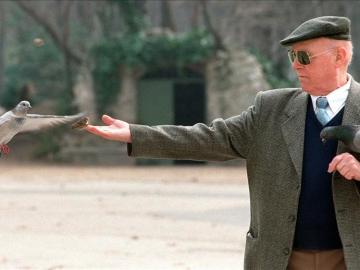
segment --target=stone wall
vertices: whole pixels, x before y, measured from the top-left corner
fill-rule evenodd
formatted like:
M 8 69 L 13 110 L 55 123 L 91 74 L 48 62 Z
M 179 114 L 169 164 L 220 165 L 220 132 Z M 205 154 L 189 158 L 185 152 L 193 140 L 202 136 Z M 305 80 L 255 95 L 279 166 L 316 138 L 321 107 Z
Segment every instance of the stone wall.
M 269 89 L 269 85 L 266 80 L 260 65 L 254 56 L 243 50 L 233 50 L 227 55 L 223 55 L 213 59 L 207 64 L 206 70 L 207 92 L 207 99 L 208 121 L 221 117 L 222 118 L 227 118 L 231 116 L 237 115 L 252 105 L 257 92 Z

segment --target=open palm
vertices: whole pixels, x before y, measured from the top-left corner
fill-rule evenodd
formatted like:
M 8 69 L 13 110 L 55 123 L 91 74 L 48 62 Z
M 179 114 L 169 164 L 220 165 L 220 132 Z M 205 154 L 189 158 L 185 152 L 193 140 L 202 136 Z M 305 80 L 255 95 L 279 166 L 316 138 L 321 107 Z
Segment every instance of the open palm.
M 131 139 L 129 125 L 128 123 L 117 119 L 115 119 L 107 115 L 103 115 L 102 118 L 103 123 L 104 122 L 105 126 L 99 126 L 87 125 L 86 130 L 94 134 L 110 140 L 115 140 L 125 142 L 131 142 Z

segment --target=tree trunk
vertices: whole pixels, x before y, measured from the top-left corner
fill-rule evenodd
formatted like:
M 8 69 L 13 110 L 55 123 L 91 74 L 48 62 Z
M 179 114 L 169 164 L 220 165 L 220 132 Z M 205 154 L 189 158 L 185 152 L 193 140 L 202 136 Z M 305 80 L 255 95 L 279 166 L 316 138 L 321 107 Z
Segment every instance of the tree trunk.
M 255 57 L 250 54 L 245 50 L 241 51 L 237 50 L 231 50 L 222 58 L 216 57 L 207 62 L 205 77 L 206 75 L 207 91 L 207 109 L 208 115 L 207 120 L 210 121 L 216 118 L 227 118 L 236 115 L 245 110 L 252 104 L 256 95 L 259 90 L 263 90 L 270 89 L 264 75 L 260 64 Z
M 92 119 L 97 119 L 95 98 L 94 93 L 94 87 L 93 80 L 90 68 L 84 65 L 79 69 L 79 70 L 73 90 L 74 94 L 75 104 L 81 112 L 86 112 L 88 116 Z
M 126 66 L 122 66 L 120 69 L 120 76 L 121 80 L 120 91 L 115 105 L 111 110 L 114 114 L 114 116 L 128 122 L 133 123 L 135 122 L 137 117 L 136 114 L 136 100 L 137 92 L 136 83 L 138 79 L 142 73 L 140 70 L 134 70 L 133 68 Z

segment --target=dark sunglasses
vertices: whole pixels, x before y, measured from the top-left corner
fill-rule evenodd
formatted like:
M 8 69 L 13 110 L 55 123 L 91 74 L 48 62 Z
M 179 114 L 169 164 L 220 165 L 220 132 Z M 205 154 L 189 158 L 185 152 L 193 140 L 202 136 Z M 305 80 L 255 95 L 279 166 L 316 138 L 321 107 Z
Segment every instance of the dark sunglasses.
M 313 58 L 324 54 L 336 48 L 331 48 L 329 49 L 314 55 L 310 55 L 310 53 L 306 51 L 299 51 L 289 50 L 288 52 L 288 56 L 291 63 L 293 63 L 296 58 L 298 62 L 303 65 L 309 65 L 311 62 L 311 58 Z

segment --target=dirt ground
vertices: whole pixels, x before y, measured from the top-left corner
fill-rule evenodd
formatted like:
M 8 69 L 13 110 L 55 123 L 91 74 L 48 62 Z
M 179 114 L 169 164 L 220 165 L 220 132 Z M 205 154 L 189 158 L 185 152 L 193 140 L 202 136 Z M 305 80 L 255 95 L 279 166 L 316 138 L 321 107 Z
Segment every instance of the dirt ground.
M 0 233 L 0 270 L 35 269 L 57 270 L 64 269 L 179 270 L 223 270 L 243 269 L 243 257 L 246 233 L 249 223 L 249 201 L 245 170 L 241 167 L 224 167 L 202 166 L 179 167 L 73 166 L 30 163 L 18 163 L 1 162 L 0 167 Z
M 0 170 L 4 176 L 5 171 L 7 179 L 12 180 L 26 181 L 44 179 L 60 181 L 92 181 L 96 180 L 104 181 L 108 180 L 112 181 L 131 180 L 146 180 L 166 182 L 190 182 L 213 183 L 236 183 L 243 184 L 247 182 L 246 170 L 245 167 L 227 166 L 220 167 L 212 166 L 121 166 L 90 166 L 46 164 L 22 162 L 4 162 L 0 164 Z

